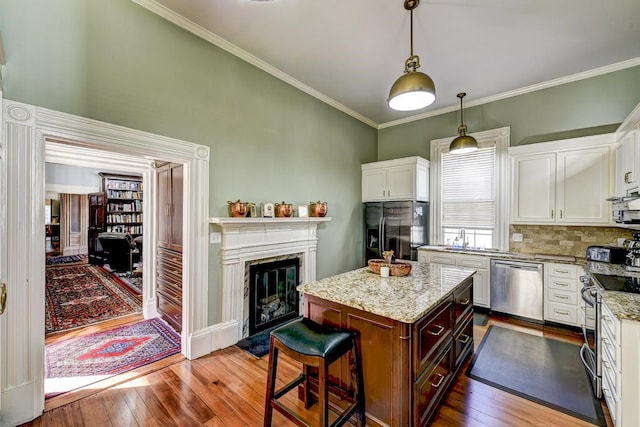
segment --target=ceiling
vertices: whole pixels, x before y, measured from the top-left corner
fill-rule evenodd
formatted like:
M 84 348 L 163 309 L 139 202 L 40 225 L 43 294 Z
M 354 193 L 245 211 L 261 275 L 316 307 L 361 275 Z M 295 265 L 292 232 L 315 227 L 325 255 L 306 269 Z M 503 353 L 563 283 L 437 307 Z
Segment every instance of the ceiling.
M 428 108 L 414 112 L 395 112 L 385 104 L 391 85 L 402 73 L 409 51 L 410 14 L 404 8 L 401 0 L 133 0 L 305 91 L 373 126 L 382 127 L 456 109 L 459 105 L 457 92 L 466 91 L 465 107 L 523 92 L 523 88 L 542 87 L 577 77 L 565 78 L 580 73 L 584 77 L 640 64 L 640 0 L 422 0 L 414 13 L 414 53 L 420 56 L 421 71 L 431 76 L 436 85 L 437 101 Z

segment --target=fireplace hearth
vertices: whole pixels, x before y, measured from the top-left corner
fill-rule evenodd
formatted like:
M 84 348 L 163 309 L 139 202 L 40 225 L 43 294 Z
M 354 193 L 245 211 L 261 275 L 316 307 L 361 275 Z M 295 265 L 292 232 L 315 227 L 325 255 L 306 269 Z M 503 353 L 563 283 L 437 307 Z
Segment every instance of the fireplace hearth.
M 299 294 L 296 288 L 299 283 L 300 271 L 300 258 L 295 258 L 251 265 L 249 271 L 249 336 L 286 322 L 298 316 Z

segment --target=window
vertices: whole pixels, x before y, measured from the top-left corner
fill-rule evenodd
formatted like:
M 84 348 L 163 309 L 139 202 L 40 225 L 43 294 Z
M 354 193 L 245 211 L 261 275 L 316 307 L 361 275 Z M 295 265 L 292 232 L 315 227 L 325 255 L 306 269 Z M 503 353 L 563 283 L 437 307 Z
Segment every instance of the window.
M 449 153 L 448 148 L 453 137 L 431 142 L 431 157 L 432 183 L 431 193 L 433 222 L 431 244 L 443 244 L 465 246 L 473 248 L 508 248 L 507 176 L 508 172 L 507 155 L 509 136 L 509 128 L 503 128 L 472 135 L 478 140 L 479 149 L 473 153 L 455 154 Z

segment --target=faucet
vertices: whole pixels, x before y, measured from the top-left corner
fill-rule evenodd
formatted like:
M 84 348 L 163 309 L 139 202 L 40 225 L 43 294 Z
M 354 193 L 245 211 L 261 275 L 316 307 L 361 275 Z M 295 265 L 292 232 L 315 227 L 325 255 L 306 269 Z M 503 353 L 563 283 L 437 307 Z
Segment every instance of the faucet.
M 459 236 L 462 241 L 461 245 L 464 249 L 465 248 L 469 245 L 469 243 L 465 236 L 466 235 L 465 230 L 464 228 L 463 228 L 459 230 Z

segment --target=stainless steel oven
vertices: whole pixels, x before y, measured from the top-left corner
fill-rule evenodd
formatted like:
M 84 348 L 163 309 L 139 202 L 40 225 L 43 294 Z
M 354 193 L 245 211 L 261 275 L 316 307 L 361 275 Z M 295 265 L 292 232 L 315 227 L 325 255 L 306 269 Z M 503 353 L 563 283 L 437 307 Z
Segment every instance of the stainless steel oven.
M 605 268 L 600 268 L 596 265 L 591 265 L 588 269 L 588 275 L 580 277 L 583 284 L 581 291 L 582 298 L 588 306 L 593 307 L 595 314 L 595 323 L 593 333 L 586 328 L 586 317 L 583 325 L 584 344 L 581 349 L 580 354 L 593 386 L 594 395 L 598 398 L 602 398 L 602 350 L 600 346 L 600 342 L 603 293 L 610 291 L 619 292 L 626 292 L 640 294 L 640 275 L 626 271 L 622 266 L 600 265 Z
M 601 301 L 600 287 L 599 283 L 592 273 L 581 277 L 582 286 L 581 293 L 582 298 L 587 306 L 593 308 L 595 315 L 595 324 L 592 332 L 587 327 L 587 316 L 588 310 L 584 309 L 584 318 L 582 323 L 582 327 L 584 342 L 580 350 L 580 356 L 590 378 L 592 385 L 594 396 L 598 398 L 602 398 L 602 356 L 599 344 L 600 333 Z

